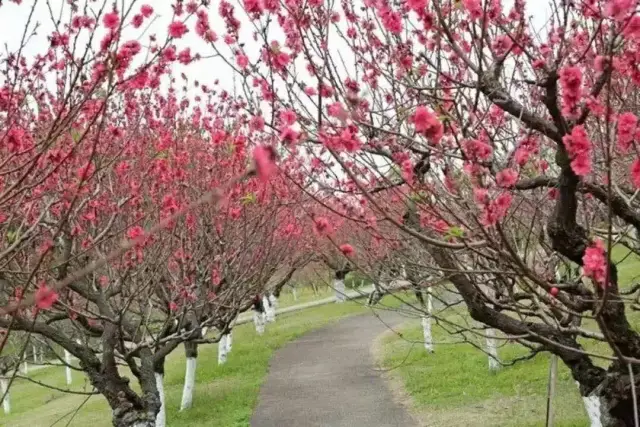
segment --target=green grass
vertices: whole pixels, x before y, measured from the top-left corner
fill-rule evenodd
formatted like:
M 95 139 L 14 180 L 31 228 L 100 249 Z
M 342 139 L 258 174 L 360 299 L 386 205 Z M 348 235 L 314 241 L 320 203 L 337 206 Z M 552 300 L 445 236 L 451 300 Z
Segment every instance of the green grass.
M 282 308 L 305 303 L 330 297 L 335 295 L 335 291 L 329 287 L 325 286 L 319 286 L 317 295 L 315 294 L 310 286 L 306 286 L 297 288 L 297 300 L 293 298 L 293 295 L 290 288 L 285 288 L 282 292 L 278 300 L 278 308 Z
M 413 406 L 420 417 L 426 419 L 429 426 L 438 427 L 466 425 L 500 427 L 537 427 L 545 425 L 547 389 L 550 357 L 548 353 L 537 355 L 534 359 L 503 368 L 494 374 L 488 370 L 488 357 L 470 344 L 455 344 L 456 339 L 434 324 L 433 333 L 436 344 L 434 354 L 427 354 L 422 344 L 422 330 L 417 319 L 401 328 L 402 338 L 387 333 L 381 340 L 381 354 L 383 366 L 391 368 L 390 375 L 398 380 L 411 399 Z M 556 398 L 554 402 L 555 427 L 581 427 L 589 424 L 578 389 L 568 369 L 559 360 Z M 613 252 L 613 257 L 618 263 L 620 288 L 625 289 L 636 283 L 640 275 L 640 258 L 619 245 Z M 507 344 L 500 347 L 499 354 L 502 360 L 510 360 L 526 354 L 526 349 L 516 344 Z M 587 350 L 605 355 L 612 355 L 607 344 L 590 340 L 580 340 Z M 461 325 L 469 320 L 463 308 L 446 315 L 448 319 Z M 637 328 L 640 323 L 640 313 L 628 310 L 627 315 L 632 325 Z M 593 330 L 598 330 L 594 321 L 585 320 L 583 327 Z M 595 363 L 606 366 L 608 362 L 594 358 Z M 484 340 L 480 338 L 474 342 L 479 346 L 484 346 Z
M 313 329 L 321 327 L 344 317 L 367 312 L 368 308 L 362 306 L 362 302 L 350 302 L 342 304 L 330 304 L 294 313 L 279 316 L 276 323 L 268 325 L 265 335 L 261 337 L 256 335 L 252 324 L 240 325 L 234 329 L 233 349 L 226 364 L 221 367 L 217 365 L 217 345 L 201 346 L 199 350 L 196 387 L 193 408 L 182 413 L 178 411 L 182 391 L 184 370 L 184 357 L 182 349 L 178 349 L 168 357 L 166 364 L 165 388 L 167 407 L 167 425 L 174 427 L 223 427 L 248 426 L 253 409 L 256 405 L 259 389 L 267 374 L 269 361 L 274 351 L 290 341 Z M 64 421 L 57 425 L 67 425 L 69 418 L 66 414 L 77 412 L 69 426 L 107 427 L 111 425 L 111 413 L 102 396 L 93 396 L 83 405 L 84 396 L 72 395 L 47 389 L 19 379 L 11 389 L 12 413 L 9 417 L 0 414 L 0 426 L 23 427 L 48 427 L 58 418 L 64 417 Z M 29 377 L 66 389 L 63 368 L 54 367 L 34 371 Z M 74 390 L 84 389 L 85 378 L 81 372 L 74 372 Z M 388 299 L 389 304 L 399 304 L 394 300 Z
M 466 426 L 525 427 L 544 426 L 549 359 L 548 355 L 540 355 L 532 360 L 504 368 L 494 374 L 488 370 L 488 357 L 469 344 L 452 344 L 453 340 L 444 330 L 434 324 L 433 333 L 436 344 L 434 354 L 427 354 L 422 344 L 422 330 L 417 321 L 401 329 L 404 339 L 394 335 L 387 335 L 382 339 L 383 365 L 387 368 L 393 368 L 391 375 L 399 379 L 410 396 L 414 407 L 421 417 L 427 420 L 430 427 Z M 581 427 L 588 424 L 577 388 L 567 369 L 559 362 L 555 413 L 556 427 Z M 500 357 L 506 360 L 525 354 L 522 347 L 507 344 L 499 349 Z

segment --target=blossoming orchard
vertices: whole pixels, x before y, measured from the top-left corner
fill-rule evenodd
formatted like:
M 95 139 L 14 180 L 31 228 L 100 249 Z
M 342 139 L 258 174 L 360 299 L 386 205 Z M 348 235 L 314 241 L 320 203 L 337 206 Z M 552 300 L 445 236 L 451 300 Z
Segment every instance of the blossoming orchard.
M 215 0 L 150 2 L 135 0 L 0 0 L 0 253 L 0 376 L 5 425 L 44 425 L 27 417 L 49 411 L 72 425 L 85 399 L 100 400 L 101 419 L 116 427 L 219 425 L 193 418 L 207 410 L 225 412 L 225 401 L 198 400 L 198 395 L 229 384 L 215 376 L 235 371 L 257 376 L 239 425 L 273 425 L 311 425 L 311 421 L 267 423 L 258 414 L 276 370 L 267 376 L 270 355 L 303 332 L 286 332 L 300 317 L 311 330 L 313 319 L 387 310 L 403 316 L 402 325 L 418 325 L 422 365 L 438 366 L 439 340 L 473 346 L 495 377 L 546 358 L 552 374 L 545 373 L 541 415 L 527 419 L 531 425 L 553 425 L 556 360 L 579 400 L 581 425 L 639 427 L 640 343 L 640 133 L 640 3 L 636 0 Z M 40 389 L 72 394 L 79 404 L 66 408 L 17 400 Z M 181 381 L 172 392 L 172 369 L 177 363 Z M 336 375 L 335 390 L 356 386 Z M 298 301 L 296 292 L 314 289 L 309 301 Z M 198 355 L 217 351 L 218 364 Z M 338 346 L 332 357 L 347 357 Z

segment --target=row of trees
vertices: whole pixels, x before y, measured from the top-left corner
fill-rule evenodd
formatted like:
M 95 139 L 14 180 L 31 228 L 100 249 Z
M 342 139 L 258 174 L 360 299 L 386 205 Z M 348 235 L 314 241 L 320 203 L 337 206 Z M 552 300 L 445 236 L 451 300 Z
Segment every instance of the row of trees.
M 155 18 L 152 6 L 132 3 L 127 10 L 119 10 L 106 2 L 47 2 L 59 15 L 45 45 L 32 45 L 42 30 L 34 18 L 44 5 L 2 5 L 3 13 L 16 13 L 15 7 L 32 8 L 18 48 L 1 57 L 3 69 L 0 87 L 0 293 L 2 305 L 0 353 L 25 354 L 26 347 L 9 349 L 12 334 L 29 339 L 32 335 L 72 355 L 94 388 L 86 394 L 103 394 L 112 409 L 114 426 L 151 426 L 164 424 L 162 385 L 165 357 L 184 344 L 187 360 L 183 409 L 191 406 L 198 345 L 220 341 L 240 312 L 250 309 L 254 300 L 286 272 L 298 267 L 308 252 L 307 242 L 299 237 L 303 214 L 300 191 L 287 187 L 283 175 L 270 171 L 260 154 L 267 139 L 243 111 L 243 101 L 222 90 L 211 89 L 176 72 L 174 63 L 185 60 L 188 50 L 178 51 L 173 41 L 181 37 L 180 12 L 174 11 L 175 20 L 162 36 L 147 34 L 145 25 Z M 124 368 L 137 380 L 140 392 L 135 391 Z M 44 46 L 30 57 L 26 52 Z M 204 336 L 205 327 L 214 332 Z
M 0 96 L 0 236 L 0 276 L 5 308 L 0 323 L 4 328 L 41 335 L 69 350 L 114 410 L 114 425 L 150 425 L 160 407 L 153 374 L 167 353 L 185 341 L 205 342 L 198 331 L 209 325 L 224 334 L 231 320 L 282 266 L 292 265 L 311 251 L 320 252 L 339 282 L 349 270 L 358 269 L 379 283 L 402 268 L 420 294 L 436 278 L 447 278 L 481 328 L 453 324 L 452 330 L 492 336 L 495 329 L 536 353 L 553 352 L 568 366 L 583 395 L 599 401 L 598 422 L 606 426 L 637 425 L 636 381 L 640 356 L 640 337 L 629 313 L 637 306 L 638 288 L 622 282 L 616 265 L 625 254 L 637 252 L 639 176 L 636 88 L 640 17 L 636 0 L 552 0 L 542 15 L 537 2 L 484 0 L 278 2 L 225 0 L 217 4 L 175 1 L 167 11 L 171 18 L 153 35 L 156 12 L 131 0 L 124 9 L 106 3 L 73 1 L 63 8 L 43 52 L 24 57 L 35 24 L 28 24 L 19 46 L 1 59 L 5 65 Z M 234 76 L 234 91 L 187 78 L 190 65 Z M 143 389 L 135 394 L 117 370 L 118 360 L 127 364 Z M 101 355 L 74 341 L 75 330 L 102 343 Z M 581 267 L 579 277 L 555 275 Z M 34 295 L 36 309 L 26 308 Z

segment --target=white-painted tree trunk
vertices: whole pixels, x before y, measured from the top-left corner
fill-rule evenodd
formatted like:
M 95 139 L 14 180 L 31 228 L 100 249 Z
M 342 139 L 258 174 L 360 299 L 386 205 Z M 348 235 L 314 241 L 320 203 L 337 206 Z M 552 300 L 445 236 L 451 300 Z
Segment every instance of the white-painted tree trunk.
M 269 322 L 274 322 L 275 320 L 275 312 L 274 308 L 271 303 L 269 298 L 267 296 L 263 296 L 263 303 L 265 310 L 266 321 Z
M 72 372 L 70 367 L 66 365 L 65 369 L 66 377 L 66 384 L 71 386 L 72 382 Z M 65 364 L 70 365 L 71 363 L 71 354 L 66 350 L 64 350 Z
M 501 368 L 500 366 L 497 349 L 497 341 L 495 338 L 496 333 L 494 329 L 490 328 L 486 330 L 486 344 L 488 356 L 489 371 L 495 371 Z
M 33 363 L 36 364 L 38 363 L 38 348 L 34 345 L 32 345 L 32 355 Z
M 294 301 L 297 301 L 298 297 L 297 296 L 297 291 L 295 287 L 292 288 L 292 293 Z
M 40 363 L 44 363 L 45 361 L 45 351 L 44 347 L 41 347 L 40 349 L 40 353 L 39 355 L 40 359 Z
M 430 288 L 427 288 L 427 295 L 426 308 L 427 314 L 424 316 L 422 316 L 422 323 L 424 343 L 425 348 L 427 352 L 431 353 L 434 351 L 432 335 L 431 328 L 431 320 L 433 307 L 432 296 L 432 292 Z
M 28 374 L 28 363 L 25 358 L 22 364 L 22 372 L 24 375 Z
M 203 327 L 201 332 L 203 337 L 205 337 L 208 331 L 208 327 Z
M 497 348 L 496 332 L 495 329 L 490 328 L 486 330 L 486 350 L 488 354 L 488 363 L 490 371 L 495 371 L 500 369 L 500 365 Z M 488 287 L 484 289 L 490 299 L 494 297 L 494 291 Z
M 9 384 L 9 380 L 5 378 L 1 378 L 3 379 L 0 379 L 0 397 L 4 395 L 4 398 L 2 402 L 3 408 L 5 414 L 10 414 L 11 410 L 10 397 L 10 393 L 8 390 Z
M 590 421 L 590 427 L 608 427 L 608 417 L 603 415 L 602 410 L 601 399 L 595 392 L 588 396 L 582 396 L 583 403 L 588 417 Z M 576 380 L 576 384 L 579 388 L 581 386 Z
M 253 315 L 253 319 L 257 335 L 263 335 L 265 330 L 265 318 L 264 320 L 265 315 L 264 313 L 256 311 L 254 311 Z
M 334 279 L 333 284 L 333 285 L 335 292 L 336 298 L 336 302 L 340 303 L 344 302 L 346 298 L 345 293 L 345 285 L 344 280 L 338 279 Z
M 186 360 L 186 368 L 184 385 L 180 409 L 181 411 L 187 409 L 191 408 L 193 401 L 193 396 L 195 388 L 196 369 L 197 363 L 197 358 L 193 357 L 187 357 Z
M 278 305 L 278 299 L 272 294 L 270 294 L 268 298 L 270 303 L 271 309 L 272 322 L 275 322 L 276 318 L 276 312 Z
M 266 321 L 269 322 L 275 322 L 275 308 L 272 304 L 270 300 L 270 298 L 265 297 L 264 299 L 265 303 L 265 307 Z
M 222 335 L 218 343 L 218 364 L 221 365 L 225 363 L 227 359 L 228 346 L 227 343 L 227 335 Z
M 232 348 L 232 341 L 233 333 L 231 329 L 227 335 L 226 345 L 227 353 L 227 354 L 231 352 Z
M 583 401 L 588 417 L 590 421 L 590 427 L 604 427 L 601 420 L 602 418 L 600 399 L 596 396 L 583 396 Z
M 155 427 L 165 427 L 166 423 L 166 418 L 165 397 L 163 379 L 163 374 L 155 372 L 156 385 L 159 396 L 160 402 L 160 408 L 156 416 L 156 420 Z

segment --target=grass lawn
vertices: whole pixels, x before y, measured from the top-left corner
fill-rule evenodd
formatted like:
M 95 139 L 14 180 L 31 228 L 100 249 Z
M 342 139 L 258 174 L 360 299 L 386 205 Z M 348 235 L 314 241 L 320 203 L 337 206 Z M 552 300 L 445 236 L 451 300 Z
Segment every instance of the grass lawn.
M 418 417 L 425 420 L 429 427 L 467 426 L 490 427 L 524 427 L 545 426 L 546 396 L 549 361 L 549 355 L 539 355 L 531 361 L 523 362 L 490 374 L 488 367 L 488 357 L 469 344 L 452 344 L 453 340 L 440 328 L 434 325 L 433 336 L 436 343 L 434 354 L 427 354 L 422 344 L 422 330 L 417 320 L 401 329 L 403 338 L 388 333 L 381 337 L 383 366 L 391 370 L 390 375 L 399 381 L 410 396 Z M 555 407 L 555 427 L 585 427 L 588 423 L 577 388 L 567 368 L 559 362 Z M 499 349 L 500 358 L 506 359 L 525 354 L 517 345 L 507 345 Z
M 226 364 L 221 367 L 217 366 L 217 345 L 202 346 L 199 350 L 197 381 L 193 408 L 182 413 L 178 411 L 183 386 L 184 366 L 184 357 L 181 347 L 168 357 L 166 364 L 165 388 L 167 407 L 167 425 L 173 427 L 221 427 L 248 426 L 253 409 L 256 405 L 259 389 L 267 374 L 269 361 L 273 352 L 280 347 L 308 331 L 326 325 L 343 317 L 368 312 L 362 301 L 327 305 L 279 316 L 276 323 L 268 325 L 265 335 L 261 337 L 256 335 L 252 324 L 240 325 L 234 329 L 233 349 Z M 101 396 L 90 397 L 84 404 L 85 396 L 73 395 L 48 389 L 21 380 L 15 382 L 11 390 L 12 413 L 9 417 L 0 413 L 0 426 L 23 427 L 49 427 L 58 419 L 62 419 L 56 426 L 77 426 L 106 427 L 111 425 L 111 416 L 109 408 Z M 59 387 L 66 388 L 63 368 L 53 367 L 32 372 L 31 378 Z M 74 372 L 74 390 L 90 389 L 81 372 Z M 388 299 L 389 304 L 398 304 L 396 300 Z
M 541 354 L 529 361 L 521 362 L 491 374 L 488 369 L 488 357 L 469 344 L 455 344 L 459 338 L 449 336 L 441 327 L 433 324 L 433 336 L 435 343 L 435 353 L 430 355 L 425 352 L 422 342 L 422 330 L 418 319 L 405 325 L 401 329 L 402 337 L 387 333 L 380 338 L 378 347 L 383 367 L 390 369 L 389 374 L 404 392 L 410 396 L 412 405 L 419 418 L 431 427 L 465 426 L 518 427 L 540 427 L 545 425 L 549 359 L 549 354 Z M 554 404 L 555 422 L 553 427 L 583 427 L 589 424 L 578 389 L 567 368 L 559 360 L 556 396 Z M 640 260 L 622 247 L 615 247 L 613 258 L 620 263 L 618 267 L 621 288 L 626 288 L 638 282 L 640 275 Z M 507 343 L 498 349 L 501 360 L 510 360 L 526 354 L 524 347 Z M 587 349 L 602 354 L 610 354 L 607 344 L 581 340 Z M 446 318 L 463 325 L 467 318 L 463 308 L 450 311 Z M 640 314 L 628 310 L 628 317 L 633 326 L 640 326 Z M 593 330 L 598 330 L 593 321 L 585 321 L 583 326 Z M 607 362 L 597 359 L 595 363 L 606 366 Z M 480 338 L 475 344 L 483 346 L 485 341 Z
M 319 286 L 317 296 L 313 291 L 312 286 L 297 287 L 297 299 L 294 299 L 291 290 L 288 286 L 284 288 L 278 300 L 278 308 L 282 308 L 305 303 L 330 297 L 335 295 L 335 291 L 329 287 L 325 286 Z

